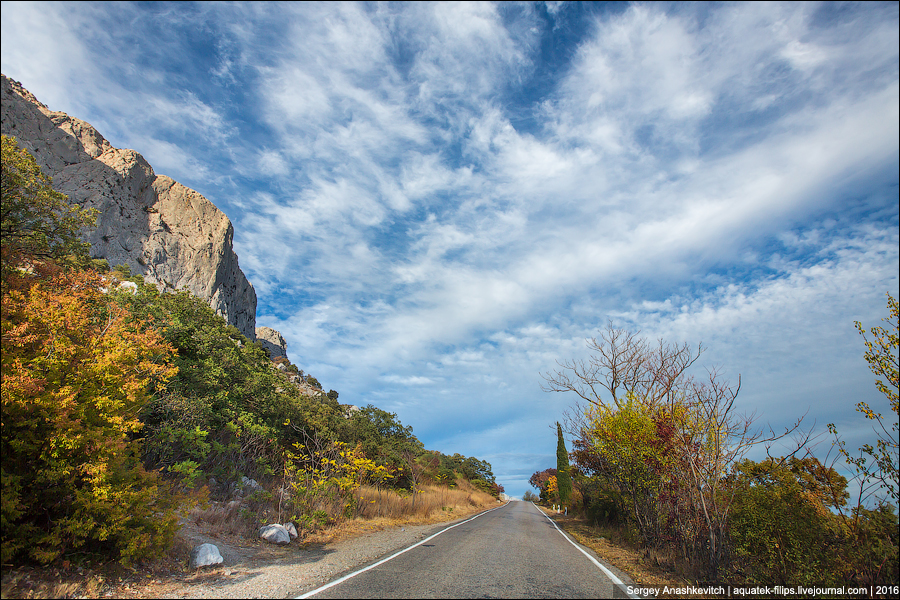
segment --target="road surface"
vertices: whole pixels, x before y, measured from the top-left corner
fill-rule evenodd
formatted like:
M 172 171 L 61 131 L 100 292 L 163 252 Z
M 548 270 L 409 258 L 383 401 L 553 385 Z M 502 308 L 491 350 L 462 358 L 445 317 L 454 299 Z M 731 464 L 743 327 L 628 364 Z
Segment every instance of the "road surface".
M 561 534 L 547 517 L 531 503 L 515 501 L 444 530 L 397 555 L 376 560 L 363 572 L 355 571 L 301 597 L 324 598 L 601 598 L 624 597 L 607 574 L 600 567 Z M 626 576 L 616 571 L 612 576 L 627 580 Z M 596 561 L 596 555 L 585 549 Z

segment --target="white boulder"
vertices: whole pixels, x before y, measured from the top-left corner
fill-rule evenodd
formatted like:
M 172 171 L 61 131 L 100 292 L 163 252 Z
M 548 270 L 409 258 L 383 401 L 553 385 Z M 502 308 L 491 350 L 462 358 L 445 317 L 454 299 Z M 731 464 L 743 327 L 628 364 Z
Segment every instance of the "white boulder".
M 289 544 L 291 540 L 288 530 L 282 524 L 270 524 L 260 528 L 259 533 L 260 538 L 270 543 L 277 544 Z
M 138 287 L 136 283 L 129 281 L 123 281 L 118 285 L 118 289 L 129 292 L 134 295 L 136 295 L 138 291 Z
M 221 564 L 224 560 L 218 548 L 213 544 L 205 543 L 195 547 L 192 551 L 191 556 L 192 566 L 196 568 Z
M 289 522 L 283 525 L 283 526 L 289 534 L 291 539 L 294 539 L 298 537 L 298 533 L 296 528 L 293 523 Z

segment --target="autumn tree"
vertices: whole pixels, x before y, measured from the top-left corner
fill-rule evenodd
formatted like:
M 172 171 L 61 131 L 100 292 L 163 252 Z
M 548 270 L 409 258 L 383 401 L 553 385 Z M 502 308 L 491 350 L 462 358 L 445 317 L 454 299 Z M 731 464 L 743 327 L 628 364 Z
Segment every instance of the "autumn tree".
M 900 367 L 898 355 L 900 312 L 897 299 L 888 294 L 887 308 L 890 316 L 882 320 L 888 327 L 877 326 L 870 329 L 871 340 L 859 320 L 854 323 L 866 346 L 865 358 L 870 369 L 876 376 L 876 387 L 884 395 L 893 414 L 886 417 L 880 412 L 873 410 L 868 403 L 861 401 L 856 406 L 857 411 L 863 414 L 867 420 L 875 421 L 873 427 L 876 436 L 875 445 L 865 444 L 860 448 L 858 456 L 852 456 L 841 439 L 837 438 L 838 451 L 854 469 L 860 480 L 860 501 L 864 500 L 864 495 L 883 489 L 895 503 L 898 499 L 898 428 L 900 424 L 898 408 L 898 374 Z M 834 424 L 829 424 L 829 430 L 837 436 L 837 430 Z
M 125 561 L 156 555 L 170 544 L 178 525 L 172 509 L 177 500 L 155 474 L 145 471 L 132 436 L 142 428 L 136 414 L 149 398 L 175 372 L 169 361 L 174 350 L 150 326 L 128 318 L 120 305 L 101 289 L 106 282 L 95 272 L 64 272 L 50 265 L 36 265 L 31 273 L 9 272 L 2 299 L 2 513 L 3 563 L 22 556 L 46 563 L 69 551 L 88 548 L 116 554 Z
M 543 470 L 533 473 L 529 479 L 529 484 L 537 489 L 541 500 L 548 500 L 548 486 L 551 478 L 556 478 L 558 474 L 557 469 L 553 468 Z
M 526 490 L 523 495 L 522 500 L 527 502 L 531 502 L 536 503 L 541 499 L 535 493 L 529 490 Z
M 865 585 L 897 585 L 900 559 L 900 542 L 897 525 L 896 503 L 898 499 L 898 342 L 898 324 L 900 317 L 897 299 L 887 293 L 888 318 L 882 319 L 888 327 L 876 326 L 867 332 L 858 320 L 855 325 L 866 346 L 865 358 L 876 378 L 876 387 L 885 397 L 892 415 L 879 412 L 862 400 L 855 406 L 873 425 L 875 443 L 862 445 L 856 455 L 850 454 L 833 423 L 828 425 L 840 455 L 853 470 L 858 492 L 855 504 L 848 509 L 843 508 L 843 504 L 835 505 L 836 518 L 840 518 L 845 533 L 839 559 L 845 578 Z M 873 495 L 876 499 L 874 509 L 866 507 Z
M 616 514 L 607 504 L 613 500 L 633 524 L 646 545 L 674 544 L 684 558 L 699 565 L 712 577 L 726 553 L 727 520 L 732 499 L 722 485 L 729 470 L 755 444 L 780 438 L 798 427 L 790 428 L 785 434 L 764 436 L 761 429 L 753 429 L 753 418 L 735 412 L 735 403 L 740 387 L 723 380 L 715 369 L 708 369 L 702 380 L 690 372 L 704 350 L 702 345 L 674 344 L 661 339 L 653 344 L 636 333 L 614 327 L 611 322 L 599 337 L 587 339 L 590 358 L 557 362 L 561 368 L 544 374 L 546 391 L 575 393 L 585 404 L 577 404 L 566 425 L 575 440 L 574 453 L 578 470 L 595 478 L 596 485 L 583 486 L 592 500 L 606 505 L 599 513 Z
M 699 358 L 703 351 L 702 343 L 695 349 L 687 344 L 670 344 L 661 339 L 654 344 L 639 336 L 639 332 L 632 332 L 617 328 L 610 321 L 598 337 L 587 338 L 586 344 L 591 354 L 588 359 L 577 359 L 558 361 L 559 369 L 542 374 L 547 384 L 542 388 L 546 391 L 561 392 L 573 392 L 583 400 L 595 405 L 612 404 L 620 407 L 630 396 L 649 406 L 676 400 L 687 379 L 686 372 Z

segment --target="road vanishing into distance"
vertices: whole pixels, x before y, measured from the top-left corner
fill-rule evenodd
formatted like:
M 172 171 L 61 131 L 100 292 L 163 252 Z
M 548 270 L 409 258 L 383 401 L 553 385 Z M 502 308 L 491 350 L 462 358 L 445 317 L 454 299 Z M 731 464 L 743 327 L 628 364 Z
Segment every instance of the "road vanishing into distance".
M 402 551 L 375 561 L 363 570 L 353 571 L 299 598 L 617 598 L 627 597 L 615 583 L 629 582 L 623 574 L 600 562 L 592 551 L 574 544 L 556 528 L 555 524 L 530 502 L 514 501 L 450 527 Z

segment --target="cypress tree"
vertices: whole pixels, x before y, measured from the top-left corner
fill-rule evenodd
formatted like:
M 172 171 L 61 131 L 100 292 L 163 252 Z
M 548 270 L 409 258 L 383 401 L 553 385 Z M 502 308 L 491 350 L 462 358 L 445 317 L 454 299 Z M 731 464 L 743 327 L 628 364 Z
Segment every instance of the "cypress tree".
M 557 460 L 557 482 L 560 501 L 561 504 L 567 504 L 571 496 L 572 487 L 568 457 L 560 424 L 557 421 L 558 435 Z

